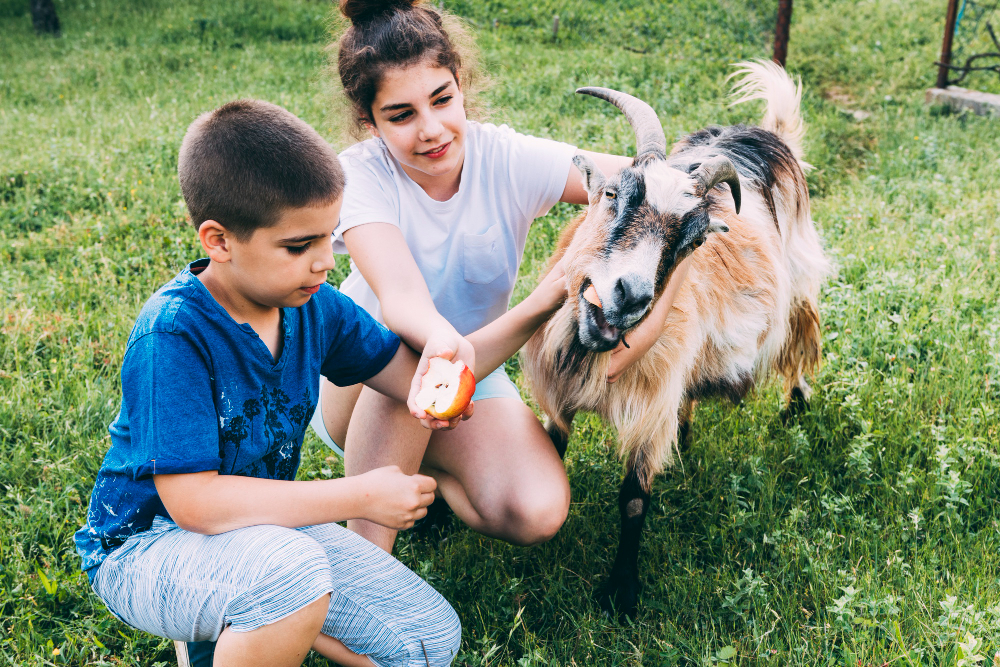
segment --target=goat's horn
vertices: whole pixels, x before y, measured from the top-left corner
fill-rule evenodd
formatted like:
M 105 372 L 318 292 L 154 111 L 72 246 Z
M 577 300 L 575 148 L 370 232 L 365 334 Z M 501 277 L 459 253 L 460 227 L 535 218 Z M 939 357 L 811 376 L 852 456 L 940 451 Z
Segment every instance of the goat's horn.
M 640 162 L 652 159 L 658 159 L 662 160 L 666 158 L 666 140 L 662 127 L 654 110 L 645 102 L 625 93 L 601 87 L 585 87 L 576 89 L 576 93 L 590 95 L 608 101 L 620 109 L 633 129 L 636 136 L 637 152 L 635 161 Z
M 691 176 L 695 179 L 699 186 L 698 196 L 703 196 L 718 184 L 724 182 L 729 184 L 735 207 L 735 212 L 739 213 L 741 202 L 741 194 L 739 176 L 731 160 L 725 156 L 719 155 L 704 161 L 701 165 Z

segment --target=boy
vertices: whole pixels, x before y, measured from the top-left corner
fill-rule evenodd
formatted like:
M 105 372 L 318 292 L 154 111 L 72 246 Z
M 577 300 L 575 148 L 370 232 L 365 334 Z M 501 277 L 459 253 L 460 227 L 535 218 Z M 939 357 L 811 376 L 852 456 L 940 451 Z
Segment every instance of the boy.
M 440 595 L 384 551 L 334 523 L 360 517 L 395 529 L 410 527 L 434 498 L 435 482 L 429 477 L 404 474 L 395 466 L 344 479 L 294 482 L 304 432 L 317 402 L 319 373 L 341 386 L 361 382 L 405 402 L 418 361 L 399 339 L 325 282 L 333 263 L 331 235 L 338 222 L 344 178 L 335 152 L 312 128 L 285 110 L 260 101 L 240 100 L 199 117 L 188 130 L 179 154 L 179 176 L 185 201 L 207 258 L 193 262 L 145 303 L 131 333 L 122 367 L 122 406 L 110 429 L 112 445 L 98 474 L 85 526 L 76 533 L 77 547 L 95 592 L 115 615 L 134 627 L 179 641 L 217 641 L 214 665 L 300 665 L 310 647 L 344 665 L 425 665 L 449 665 L 461 639 L 455 612 Z

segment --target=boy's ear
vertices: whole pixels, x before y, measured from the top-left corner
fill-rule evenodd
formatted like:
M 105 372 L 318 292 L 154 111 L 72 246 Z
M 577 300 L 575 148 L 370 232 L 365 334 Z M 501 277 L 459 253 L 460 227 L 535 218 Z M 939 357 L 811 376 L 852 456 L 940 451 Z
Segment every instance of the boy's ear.
M 231 257 L 232 243 L 229 232 L 218 222 L 214 220 L 206 220 L 200 226 L 198 230 L 199 239 L 203 248 L 210 259 L 215 262 L 224 263 L 230 261 Z

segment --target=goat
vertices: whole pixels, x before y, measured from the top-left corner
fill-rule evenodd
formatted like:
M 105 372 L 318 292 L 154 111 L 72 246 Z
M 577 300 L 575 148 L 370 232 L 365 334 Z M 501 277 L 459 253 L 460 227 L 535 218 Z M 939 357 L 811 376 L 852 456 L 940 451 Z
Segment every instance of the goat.
M 619 497 L 621 532 L 617 556 L 599 601 L 606 611 L 631 616 L 638 605 L 638 550 L 654 477 L 673 462 L 679 439 L 685 438 L 697 399 L 719 395 L 737 401 L 774 371 L 783 376 L 787 400 L 794 405 L 808 401 L 811 391 L 804 376 L 819 366 L 821 338 L 817 296 L 828 264 L 812 221 L 802 155 L 801 89 L 780 66 L 763 62 L 740 63 L 734 104 L 761 98 L 767 104 L 761 126 L 708 127 L 682 138 L 667 156 L 664 132 L 653 109 L 633 96 L 603 88 L 582 88 L 576 91 L 609 101 L 623 112 L 636 134 L 637 152 L 632 165 L 607 178 L 585 155 L 574 157 L 589 195 L 589 207 L 564 229 L 549 266 L 566 257 L 568 300 L 526 344 L 522 366 L 536 401 L 547 415 L 546 428 L 561 457 L 565 452 L 573 418 L 577 411 L 593 411 L 616 426 L 626 470 Z M 687 276 L 677 293 L 660 336 L 649 350 L 613 383 L 606 382 L 612 349 L 650 312 L 681 260 L 693 254 Z

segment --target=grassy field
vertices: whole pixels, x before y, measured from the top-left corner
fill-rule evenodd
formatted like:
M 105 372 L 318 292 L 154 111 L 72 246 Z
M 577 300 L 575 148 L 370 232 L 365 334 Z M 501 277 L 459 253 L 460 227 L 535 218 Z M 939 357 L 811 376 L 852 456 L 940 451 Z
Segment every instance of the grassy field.
M 763 389 L 739 406 L 710 402 L 700 406 L 685 464 L 658 479 L 642 551 L 644 587 L 641 616 L 628 625 L 603 617 L 593 597 L 617 548 L 617 492 L 622 468 L 604 446 L 615 435 L 594 418 L 580 415 L 567 457 L 574 504 L 559 536 L 539 548 L 516 548 L 457 527 L 443 540 L 403 535 L 396 553 L 454 603 L 465 628 L 461 665 L 1000 665 L 1000 373 L 1000 122 L 924 106 L 923 90 L 933 84 L 945 4 L 936 0 L 804 0 L 795 4 L 788 69 L 802 78 L 814 216 L 837 268 L 821 295 L 826 358 L 809 411 L 783 426 L 777 389 Z M 23 0 L 0 0 L 0 663 L 14 665 L 153 665 L 172 661 L 169 643 L 119 624 L 90 591 L 73 546 L 119 401 L 118 370 L 131 323 L 146 298 L 200 252 L 185 218 L 175 174 L 178 144 L 188 123 L 199 113 L 235 97 L 252 96 L 282 104 L 340 143 L 326 54 L 332 22 L 329 2 L 57 1 L 65 35 L 57 39 L 35 37 Z M 445 6 L 472 21 L 494 86 L 484 95 L 490 119 L 598 151 L 631 151 L 632 134 L 613 108 L 571 93 L 580 84 L 599 84 L 632 92 L 654 105 L 670 138 L 710 123 L 755 122 L 759 108 L 724 105 L 729 63 L 768 55 L 776 1 L 446 0 Z M 527 294 L 572 207 L 560 206 L 533 229 L 515 298 Z M 300 476 L 305 479 L 342 474 L 342 467 L 309 435 Z M 969 86 L 1000 93 L 1000 81 L 982 76 Z M 552 14 L 560 14 L 560 35 L 551 36 Z M 346 275 L 345 257 L 332 281 Z

